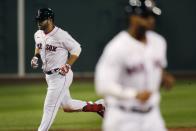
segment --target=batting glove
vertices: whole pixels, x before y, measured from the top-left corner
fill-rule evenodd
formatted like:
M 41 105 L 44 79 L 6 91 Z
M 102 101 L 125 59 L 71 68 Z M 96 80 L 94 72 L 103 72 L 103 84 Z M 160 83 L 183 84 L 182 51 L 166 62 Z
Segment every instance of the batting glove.
M 38 64 L 38 58 L 35 56 L 34 56 L 31 61 L 31 66 L 33 69 L 37 69 L 39 65 Z
M 66 64 L 62 66 L 59 70 L 59 74 L 63 75 L 64 76 L 68 73 L 71 68 L 72 67 L 68 64 Z

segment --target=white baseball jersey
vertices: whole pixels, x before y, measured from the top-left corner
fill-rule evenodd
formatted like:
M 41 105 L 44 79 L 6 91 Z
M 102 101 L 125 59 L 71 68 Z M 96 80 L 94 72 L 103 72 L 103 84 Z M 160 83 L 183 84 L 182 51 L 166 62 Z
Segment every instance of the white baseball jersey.
M 126 31 L 122 31 L 107 45 L 97 65 L 96 70 L 95 80 L 96 84 L 96 89 L 99 94 L 105 96 L 106 103 L 110 106 L 111 105 L 123 105 L 129 107 L 139 107 L 143 108 L 150 106 L 158 106 L 160 97 L 159 93 L 159 89 L 162 76 L 162 69 L 166 67 L 167 63 L 166 58 L 166 42 L 164 38 L 158 34 L 152 31 L 146 31 L 147 43 L 145 44 L 139 41 L 134 38 Z M 132 96 L 132 91 L 140 91 L 145 89 L 151 91 L 152 95 L 145 105 L 141 103 Z
M 36 48 L 39 48 L 41 57 L 43 63 L 42 68 L 44 71 L 48 71 L 53 69 L 61 67 L 62 65 L 66 63 L 68 56 L 68 52 L 69 52 L 78 56 L 80 55 L 81 49 L 80 44 L 76 41 L 65 31 L 60 28 L 56 27 L 50 32 L 51 33 L 45 34 L 42 30 L 38 30 L 35 34 L 34 37 L 36 45 Z
M 48 85 L 47 92 L 44 104 L 44 110 L 42 120 L 40 125 L 38 129 L 38 131 L 48 131 L 54 120 L 58 110 L 60 106 L 61 106 L 66 109 L 75 110 L 82 110 L 82 109 L 86 104 L 86 102 L 79 100 L 75 100 L 71 98 L 69 88 L 72 82 L 73 78 L 73 73 L 71 68 L 65 76 L 60 75 L 56 72 L 52 74 L 46 74 L 46 78 L 47 84 Z M 50 33 L 46 34 L 41 30 L 39 30 L 35 33 L 34 38 L 35 36 L 36 48 L 40 48 L 40 53 L 43 64 L 42 67 L 44 71 L 49 71 L 56 68 L 60 68 L 63 64 L 65 64 L 68 58 L 68 53 L 79 56 L 81 49 L 80 44 L 73 39 L 67 32 L 57 27 L 55 27 Z

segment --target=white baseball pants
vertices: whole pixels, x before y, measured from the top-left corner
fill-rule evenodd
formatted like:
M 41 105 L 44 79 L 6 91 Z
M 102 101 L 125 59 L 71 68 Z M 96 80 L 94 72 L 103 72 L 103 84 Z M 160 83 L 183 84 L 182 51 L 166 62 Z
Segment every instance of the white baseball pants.
M 67 76 L 63 76 L 56 73 L 55 74 L 47 75 L 46 76 L 46 80 L 48 85 L 47 92 L 45 99 L 43 114 L 41 123 L 38 129 L 38 131 L 48 131 L 52 124 L 54 120 L 58 110 L 60 106 L 67 109 L 72 110 L 78 111 L 83 109 L 82 108 L 86 105 L 86 102 L 78 100 L 73 100 L 70 95 L 69 88 L 72 82 L 73 78 L 73 73 L 71 70 L 65 75 Z
M 166 130 L 165 125 L 160 113 L 159 109 L 157 108 L 151 109 L 153 110 L 149 112 L 144 114 L 144 113 L 128 112 L 123 111 L 120 109 L 116 107 L 108 107 L 106 110 L 105 118 L 103 124 L 103 131 L 167 131 L 167 128 Z

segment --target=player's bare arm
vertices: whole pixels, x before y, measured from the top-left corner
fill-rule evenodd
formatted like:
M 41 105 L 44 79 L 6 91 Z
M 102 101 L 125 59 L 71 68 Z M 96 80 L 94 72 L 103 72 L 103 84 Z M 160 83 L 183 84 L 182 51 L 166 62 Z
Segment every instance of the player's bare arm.
M 79 56 L 81 52 L 81 48 L 79 44 L 75 43 L 76 47 L 75 45 L 70 51 L 69 49 L 70 56 L 67 61 L 65 65 L 64 65 L 60 68 L 59 73 L 62 75 L 66 75 L 66 73 L 68 73 L 72 65 L 75 63 Z
M 75 62 L 78 58 L 80 56 L 72 54 L 71 54 L 65 65 L 63 65 L 60 69 L 59 73 L 62 75 L 66 75 L 67 72 L 68 74 L 68 72 L 71 67 Z
M 67 65 L 68 63 L 71 67 L 73 65 L 78 58 L 80 56 L 73 54 L 72 53 L 67 61 Z
M 173 86 L 175 82 L 175 79 L 172 74 L 168 72 L 165 70 L 163 70 L 162 75 L 162 86 L 166 89 L 171 89 Z

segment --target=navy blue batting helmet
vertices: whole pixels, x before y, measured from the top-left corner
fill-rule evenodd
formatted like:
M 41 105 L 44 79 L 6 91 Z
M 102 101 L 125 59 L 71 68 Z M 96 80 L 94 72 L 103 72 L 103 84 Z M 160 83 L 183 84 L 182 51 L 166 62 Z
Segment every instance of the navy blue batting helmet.
M 153 0 L 129 0 L 129 3 L 125 8 L 126 13 L 131 14 L 129 15 L 133 14 L 143 16 L 147 16 L 152 15 L 157 16 L 161 15 L 162 12 L 160 8 L 157 7 L 155 1 Z
M 39 8 L 36 14 L 36 18 L 34 18 L 38 21 L 42 21 L 50 18 L 50 19 L 54 20 L 54 11 L 53 13 L 52 9 L 48 8 L 41 8 L 40 10 Z

